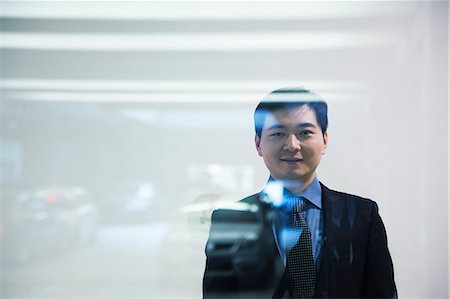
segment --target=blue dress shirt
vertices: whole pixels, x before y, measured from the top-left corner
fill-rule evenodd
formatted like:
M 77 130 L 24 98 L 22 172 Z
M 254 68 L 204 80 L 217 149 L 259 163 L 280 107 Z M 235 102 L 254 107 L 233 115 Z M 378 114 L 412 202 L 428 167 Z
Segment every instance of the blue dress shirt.
M 319 271 L 323 240 L 323 235 L 324 225 L 322 209 L 322 192 L 320 184 L 316 176 L 311 184 L 302 192 L 298 195 L 294 195 L 286 189 L 281 186 L 278 190 L 278 195 L 274 191 L 273 184 L 277 182 L 270 177 L 268 185 L 272 184 L 272 188 L 267 188 L 263 191 L 271 202 L 274 209 L 274 216 L 272 220 L 272 226 L 277 247 L 285 265 L 287 252 L 296 244 L 288 244 L 287 240 L 298 239 L 299 235 L 295 236 L 291 235 L 302 233 L 299 230 L 293 231 L 288 228 L 289 214 L 292 213 L 295 202 L 300 200 L 300 206 L 303 207 L 301 213 L 306 221 L 311 233 L 312 249 L 317 273 Z

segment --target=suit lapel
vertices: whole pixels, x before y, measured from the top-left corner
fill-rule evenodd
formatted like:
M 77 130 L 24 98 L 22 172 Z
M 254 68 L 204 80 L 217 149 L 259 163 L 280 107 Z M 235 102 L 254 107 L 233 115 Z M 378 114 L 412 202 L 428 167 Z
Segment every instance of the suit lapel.
M 339 275 L 342 275 L 342 269 L 337 273 L 339 267 L 346 263 L 351 255 L 352 247 L 348 245 L 352 245 L 352 228 L 354 224 L 355 207 L 352 201 L 346 200 L 341 194 L 331 190 L 321 184 L 322 188 L 322 203 L 324 222 L 324 240 L 322 250 L 322 254 L 321 263 L 316 290 L 317 297 L 338 297 L 338 290 L 342 289 L 342 286 L 337 284 Z
M 330 296 L 336 288 L 332 281 L 329 281 L 330 274 L 335 275 L 331 272 L 337 270 L 333 267 L 329 267 L 331 266 L 330 262 L 333 258 L 334 251 L 337 250 L 333 246 L 333 242 L 329 241 L 335 234 L 336 224 L 342 221 L 342 217 L 337 216 L 343 213 L 336 213 L 336 211 L 343 209 L 339 207 L 339 201 L 333 192 L 321 183 L 322 193 L 322 210 L 324 222 L 324 233 L 321 258 L 321 262 L 319 271 L 315 293 L 315 296 L 319 298 L 326 298 Z

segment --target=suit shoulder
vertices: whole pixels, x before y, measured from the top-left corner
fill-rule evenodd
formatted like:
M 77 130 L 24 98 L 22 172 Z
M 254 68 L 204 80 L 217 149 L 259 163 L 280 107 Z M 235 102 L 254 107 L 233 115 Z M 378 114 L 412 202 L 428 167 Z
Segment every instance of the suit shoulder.
M 344 192 L 335 190 L 329 189 L 323 185 L 322 184 L 322 189 L 326 196 L 327 196 L 332 199 L 349 201 L 358 204 L 365 206 L 372 206 L 377 205 L 376 202 L 368 198 L 362 197 L 357 195 Z
M 259 201 L 260 193 L 255 193 L 255 194 L 248 196 L 240 200 L 239 201 L 239 202 L 246 203 L 251 203 L 253 204 L 258 202 Z
M 257 193 L 252 195 L 251 195 L 239 200 L 235 201 L 229 205 L 218 208 L 212 211 L 213 216 L 216 212 L 223 212 L 223 210 L 227 210 L 229 206 L 233 206 L 233 204 L 258 204 L 259 200 L 259 193 Z

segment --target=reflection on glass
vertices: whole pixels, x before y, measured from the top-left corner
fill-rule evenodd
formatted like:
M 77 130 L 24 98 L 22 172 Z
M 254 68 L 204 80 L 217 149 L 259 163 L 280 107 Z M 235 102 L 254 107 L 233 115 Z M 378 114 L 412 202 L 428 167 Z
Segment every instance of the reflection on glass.
M 74 249 L 91 245 L 96 241 L 98 225 L 98 210 L 97 206 L 90 197 L 88 192 L 82 187 L 59 187 L 46 187 L 24 192 L 9 198 L 4 198 L 4 220 L 2 228 L 3 254 L 3 262 L 18 262 L 22 263 L 29 262 L 33 259 L 46 257 L 50 258 Z

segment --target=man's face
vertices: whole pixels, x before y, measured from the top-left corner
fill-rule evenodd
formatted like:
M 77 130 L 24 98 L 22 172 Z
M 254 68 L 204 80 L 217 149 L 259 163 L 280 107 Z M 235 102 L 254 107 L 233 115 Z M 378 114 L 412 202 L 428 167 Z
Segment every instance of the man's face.
M 308 106 L 304 105 L 303 106 L 286 109 L 280 109 L 268 114 L 266 117 L 260 138 L 256 135 L 255 142 L 258 153 L 263 159 L 273 178 L 277 180 L 299 180 L 304 183 L 309 183 L 314 178 L 316 169 L 319 164 L 321 157 L 325 152 L 328 141 L 328 136 L 326 131 L 323 135 L 320 127 L 317 122 L 315 114 Z

